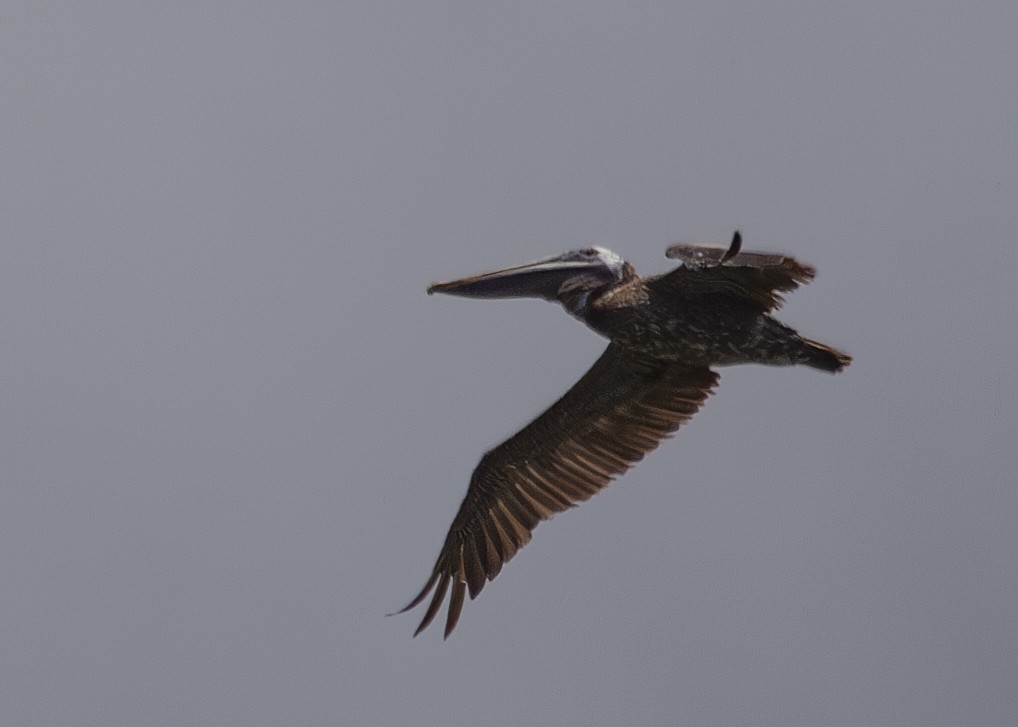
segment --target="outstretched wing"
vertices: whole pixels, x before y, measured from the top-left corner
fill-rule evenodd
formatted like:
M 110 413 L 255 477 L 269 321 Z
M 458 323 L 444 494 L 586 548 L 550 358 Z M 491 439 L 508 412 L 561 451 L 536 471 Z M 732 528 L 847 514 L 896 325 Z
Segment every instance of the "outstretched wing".
M 812 280 L 816 272 L 814 268 L 786 255 L 775 253 L 741 252 L 741 234 L 736 230 L 729 248 L 691 244 L 678 244 L 670 246 L 665 253 L 668 258 L 678 259 L 683 263 L 681 267 L 647 284 L 661 289 L 680 288 L 698 293 L 705 292 L 731 293 L 751 301 L 766 312 L 781 306 L 783 300 L 781 293 L 787 293 Z
M 456 625 L 468 590 L 472 600 L 530 538 L 537 524 L 589 498 L 641 459 L 697 412 L 717 382 L 718 374 L 705 367 L 684 366 L 643 357 L 612 343 L 588 372 L 563 397 L 514 436 L 485 454 L 473 473 L 465 499 L 453 521 L 431 575 L 423 589 L 400 614 L 420 604 L 434 588 L 434 595 L 415 636 L 432 623 L 451 585 L 452 594 L 445 629 L 446 638 Z

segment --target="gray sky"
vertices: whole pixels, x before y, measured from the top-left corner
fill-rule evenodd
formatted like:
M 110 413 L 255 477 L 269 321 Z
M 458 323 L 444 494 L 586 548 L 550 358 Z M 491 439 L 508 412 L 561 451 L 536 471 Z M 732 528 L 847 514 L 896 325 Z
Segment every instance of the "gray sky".
M 1013 725 L 1018 719 L 1018 539 L 1015 276 L 1018 272 L 1018 4 L 984 3 L 676 3 L 319 3 L 297 10 L 288 3 L 6 3 L 0 17 L 0 637 L 0 710 L 7 725 L 285 725 L 368 724 Z M 593 501 L 539 528 L 534 540 L 464 612 L 458 631 L 444 644 L 437 629 L 409 638 L 421 614 L 385 619 L 423 585 L 478 457 L 561 395 L 595 359 L 605 343 L 555 307 L 535 301 L 483 302 L 424 296 L 427 283 L 596 243 L 615 249 L 646 273 L 666 270 L 665 246 L 680 239 L 725 242 L 737 226 L 751 249 L 788 251 L 819 267 L 818 281 L 792 296 L 781 317 L 808 335 L 847 349 L 857 361 L 838 378 L 803 369 L 726 368 L 718 393 L 680 434 Z

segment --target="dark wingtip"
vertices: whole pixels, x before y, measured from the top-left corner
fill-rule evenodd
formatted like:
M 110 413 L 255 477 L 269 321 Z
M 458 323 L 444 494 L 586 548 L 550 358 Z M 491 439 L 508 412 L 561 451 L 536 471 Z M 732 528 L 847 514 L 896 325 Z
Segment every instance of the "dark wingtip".
M 428 580 L 424 587 L 414 599 L 403 608 L 394 612 L 386 614 L 386 617 L 402 614 L 412 609 L 421 603 L 432 589 L 435 583 L 438 579 L 440 575 L 437 569 Z
M 463 580 L 454 579 L 451 591 L 450 604 L 443 636 L 443 640 L 447 640 L 457 624 L 463 607 L 467 585 Z
M 414 638 L 430 625 L 437 614 L 445 598 L 451 576 L 447 573 L 435 574 L 439 576 L 435 592 L 431 602 L 420 624 L 414 633 Z
M 742 237 L 739 230 L 735 230 L 729 248 L 722 258 L 721 263 L 722 264 L 735 257 L 740 252 L 742 243 Z

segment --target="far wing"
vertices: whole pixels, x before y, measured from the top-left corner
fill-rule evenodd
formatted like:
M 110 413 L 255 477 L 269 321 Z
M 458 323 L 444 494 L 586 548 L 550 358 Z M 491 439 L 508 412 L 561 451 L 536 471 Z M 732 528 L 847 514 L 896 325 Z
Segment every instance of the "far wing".
M 689 244 L 675 244 L 666 249 L 666 257 L 682 261 L 681 267 L 649 283 L 656 288 L 681 287 L 692 292 L 726 292 L 751 300 L 766 312 L 779 307 L 783 301 L 781 293 L 789 292 L 812 280 L 816 269 L 789 256 L 777 253 L 741 252 L 741 235 L 737 230 L 729 247 Z
M 613 343 L 568 393 L 517 434 L 485 454 L 473 473 L 466 497 L 454 519 L 428 582 L 414 600 L 399 613 L 417 606 L 435 589 L 433 597 L 415 636 L 432 622 L 451 586 L 452 595 L 444 631 L 447 638 L 457 623 L 468 588 L 472 600 L 531 537 L 533 529 L 542 521 L 588 499 L 637 462 L 696 413 L 717 382 L 717 374 L 706 367 L 683 366 L 638 356 Z

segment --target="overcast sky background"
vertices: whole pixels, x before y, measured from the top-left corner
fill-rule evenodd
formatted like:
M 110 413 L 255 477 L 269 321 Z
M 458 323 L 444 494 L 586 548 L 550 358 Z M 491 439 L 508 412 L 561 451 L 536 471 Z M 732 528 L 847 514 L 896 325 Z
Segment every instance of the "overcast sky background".
M 1018 722 L 1018 382 L 1018 242 L 1018 3 L 866 2 L 846 4 L 614 3 L 5 3 L 0 15 L 0 707 L 5 725 L 56 725 L 1012 725 Z M 386 619 L 423 585 L 479 456 L 549 405 L 593 363 L 605 343 L 554 306 L 535 301 L 488 302 L 425 296 L 426 284 L 596 243 L 617 250 L 645 274 L 667 270 L 666 245 L 683 239 L 725 243 L 739 226 L 750 249 L 787 251 L 819 267 L 815 283 L 792 296 L 781 317 L 806 334 L 850 351 L 856 363 L 837 378 L 806 369 L 725 368 L 718 392 L 688 427 L 599 497 L 539 528 L 534 540 L 466 610 L 447 643 L 436 627 L 411 640 L 422 611 Z

